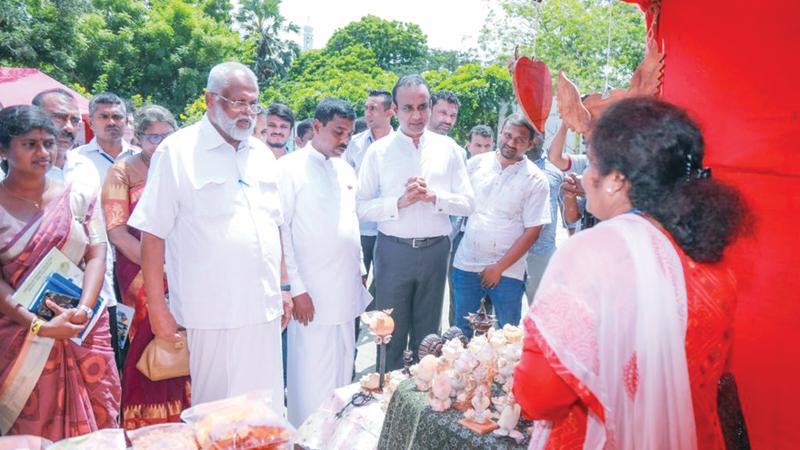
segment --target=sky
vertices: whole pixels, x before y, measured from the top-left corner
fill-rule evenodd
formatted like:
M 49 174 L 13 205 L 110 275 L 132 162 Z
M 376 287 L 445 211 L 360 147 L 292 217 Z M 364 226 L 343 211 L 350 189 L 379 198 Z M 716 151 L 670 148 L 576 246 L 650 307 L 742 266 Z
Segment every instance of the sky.
M 314 39 L 313 48 L 322 48 L 334 31 L 369 14 L 385 19 L 416 23 L 428 37 L 428 47 L 447 50 L 466 50 L 477 46 L 477 38 L 488 11 L 487 0 L 318 0 L 283 0 L 280 5 L 281 13 L 286 19 L 302 27 L 308 25 L 313 27 Z M 302 36 L 296 36 L 296 40 L 302 45 Z

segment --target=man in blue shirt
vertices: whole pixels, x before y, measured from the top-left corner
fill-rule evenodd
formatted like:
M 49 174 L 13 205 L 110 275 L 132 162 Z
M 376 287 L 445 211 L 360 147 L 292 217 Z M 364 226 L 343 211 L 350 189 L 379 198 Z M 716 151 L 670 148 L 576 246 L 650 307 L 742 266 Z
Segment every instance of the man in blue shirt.
M 564 177 L 563 172 L 548 160 L 543 150 L 543 137 L 540 133 L 537 137 L 537 142 L 527 154 L 527 156 L 547 177 L 550 193 L 550 205 L 551 219 L 550 223 L 544 226 L 537 240 L 528 252 L 527 259 L 527 270 L 526 293 L 529 305 L 531 304 L 545 269 L 550 258 L 556 250 L 556 234 L 558 223 L 558 213 L 560 197 L 560 188 Z

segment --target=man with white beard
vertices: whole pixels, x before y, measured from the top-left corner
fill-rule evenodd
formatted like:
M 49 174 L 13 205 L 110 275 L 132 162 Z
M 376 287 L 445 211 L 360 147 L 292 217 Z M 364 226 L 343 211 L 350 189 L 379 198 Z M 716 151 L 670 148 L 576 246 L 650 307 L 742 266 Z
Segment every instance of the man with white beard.
M 250 69 L 238 63 L 222 63 L 211 69 L 205 96 L 208 112 L 201 121 L 176 132 L 164 140 L 153 157 L 147 185 L 128 223 L 142 231 L 142 267 L 152 329 L 157 338 L 189 347 L 192 402 L 196 404 L 226 398 L 259 389 L 271 393 L 273 408 L 280 413 L 283 407 L 281 332 L 291 314 L 291 299 L 283 262 L 279 227 L 283 221 L 278 190 L 275 158 L 262 142 L 251 135 L 259 108 L 257 79 Z M 166 303 L 163 290 L 164 260 L 171 302 Z M 186 342 L 178 331 L 186 327 Z

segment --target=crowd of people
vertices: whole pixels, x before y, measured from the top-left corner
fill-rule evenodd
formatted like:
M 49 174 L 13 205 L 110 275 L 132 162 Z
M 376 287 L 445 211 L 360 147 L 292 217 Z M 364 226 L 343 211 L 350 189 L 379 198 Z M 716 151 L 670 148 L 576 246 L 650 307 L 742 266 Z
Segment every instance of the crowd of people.
M 500 326 L 525 324 L 525 353 L 515 375 L 514 392 L 527 417 L 537 419 L 531 442 L 557 448 L 585 442 L 598 449 L 611 439 L 622 448 L 718 448 L 721 441 L 714 389 L 729 354 L 736 281 L 715 265 L 740 229 L 744 212 L 736 193 L 710 178 L 703 166 L 703 138 L 698 128 L 680 108 L 649 98 L 626 99 L 609 108 L 593 130 L 587 156 L 564 153 L 567 126 L 561 126 L 544 152 L 544 137 L 521 113 L 504 117 L 496 134 L 487 124 L 475 124 L 464 147 L 449 136 L 458 119 L 459 99 L 450 91 L 433 92 L 421 75 L 402 76 L 390 91 L 365 92 L 363 131 L 354 133 L 358 121 L 352 105 L 338 98 L 321 100 L 312 117 L 299 122 L 286 104 L 261 105 L 257 77 L 244 64 L 222 63 L 210 70 L 205 95 L 207 111 L 200 121 L 180 129 L 170 111 L 153 104 L 134 109 L 114 93 L 95 94 L 88 107 L 93 140 L 75 149 L 76 130 L 83 122 L 72 94 L 56 89 L 38 94 L 30 106 L 11 106 L 0 111 L 0 149 L 5 177 L 0 184 L 0 341 L 3 350 L 0 371 L 0 434 L 32 434 L 55 440 L 109 427 L 133 428 L 176 420 L 188 405 L 227 398 L 253 390 L 268 390 L 276 410 L 287 406 L 289 422 L 298 427 L 335 389 L 352 382 L 360 314 L 367 309 L 391 310 L 396 327 L 386 350 L 386 370 L 402 369 L 404 350 L 416 354 L 423 337 L 440 331 L 446 286 L 450 285 L 450 323 L 473 335 L 466 317 L 487 300 Z M 84 269 L 83 291 L 75 309 L 47 303 L 56 316 L 47 322 L 14 302 L 14 292 L 52 247 Z M 153 338 L 189 351 L 189 375 L 152 382 L 136 364 Z M 135 309 L 125 342 L 117 339 L 116 301 Z M 99 297 L 109 305 L 82 345 L 71 341 L 89 322 Z M 556 251 L 556 231 L 560 227 L 584 228 Z M 522 319 L 524 297 L 532 307 Z

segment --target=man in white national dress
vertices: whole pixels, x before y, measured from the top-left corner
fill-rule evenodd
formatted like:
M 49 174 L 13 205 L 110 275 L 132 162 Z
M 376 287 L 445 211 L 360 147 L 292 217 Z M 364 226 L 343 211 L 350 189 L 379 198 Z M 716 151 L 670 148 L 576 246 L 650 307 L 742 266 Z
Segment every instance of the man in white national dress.
M 335 99 L 325 99 L 317 106 L 314 121 L 314 135 L 309 145 L 278 160 L 281 176 L 279 184 L 285 222 L 281 227 L 287 269 L 294 305 L 294 320 L 288 326 L 288 417 L 293 426 L 300 426 L 306 419 L 335 389 L 351 382 L 355 349 L 354 323 L 357 316 L 363 312 L 371 297 L 364 287 L 362 277 L 366 272 L 363 266 L 356 203 L 357 180 L 353 168 L 340 158 L 347 147 L 352 133 L 355 114 L 349 103 Z
M 128 224 L 142 231 L 142 268 L 151 324 L 155 337 L 180 344 L 179 326 L 186 327 L 189 352 L 192 402 L 196 404 L 231 397 L 255 390 L 264 390 L 270 393 L 273 408 L 280 414 L 283 409 L 281 330 L 290 317 L 291 301 L 282 284 L 282 253 L 279 227 L 283 221 L 279 199 L 275 157 L 263 143 L 251 135 L 259 109 L 257 80 L 252 71 L 242 64 L 229 62 L 217 65 L 210 71 L 205 98 L 209 110 L 201 121 L 175 132 L 164 140 L 153 156 L 147 185 Z M 166 304 L 163 287 L 165 251 L 170 304 Z

